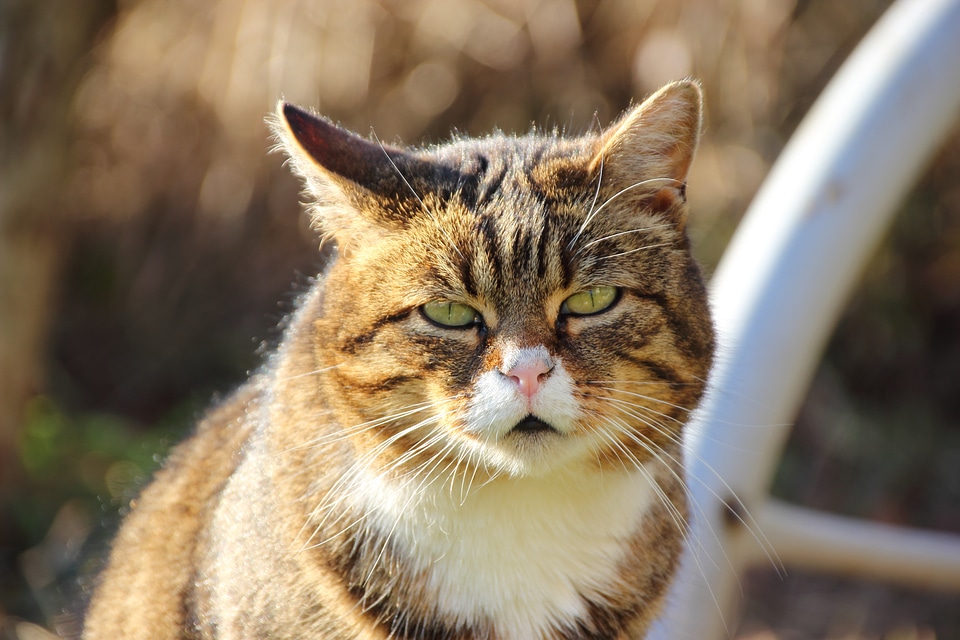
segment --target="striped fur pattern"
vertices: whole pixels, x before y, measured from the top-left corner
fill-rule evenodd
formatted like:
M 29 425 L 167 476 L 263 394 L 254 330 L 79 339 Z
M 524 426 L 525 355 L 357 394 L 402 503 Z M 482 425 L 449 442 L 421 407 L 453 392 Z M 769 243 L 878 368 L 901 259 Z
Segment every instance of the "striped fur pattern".
M 685 237 L 685 180 L 700 132 L 699 86 L 689 81 L 667 86 L 603 132 L 570 138 L 548 133 L 457 140 L 429 149 L 400 148 L 366 140 L 293 106 L 281 104 L 275 124 L 282 146 L 308 187 L 316 225 L 338 245 L 339 256 L 304 297 L 279 349 L 264 370 L 202 422 L 194 436 L 176 449 L 122 526 L 87 618 L 85 638 L 308 638 L 525 640 L 642 638 L 659 610 L 685 538 L 687 517 L 680 442 L 683 425 L 698 402 L 712 361 L 713 335 L 704 286 Z

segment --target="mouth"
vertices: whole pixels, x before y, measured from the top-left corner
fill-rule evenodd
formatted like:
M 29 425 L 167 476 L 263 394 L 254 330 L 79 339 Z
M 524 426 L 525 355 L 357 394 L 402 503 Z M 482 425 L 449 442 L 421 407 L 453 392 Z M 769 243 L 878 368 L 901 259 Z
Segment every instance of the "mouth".
M 507 434 L 516 434 L 519 436 L 534 436 L 545 435 L 549 433 L 558 434 L 557 430 L 549 424 L 539 419 L 532 415 L 527 415 L 510 430 Z

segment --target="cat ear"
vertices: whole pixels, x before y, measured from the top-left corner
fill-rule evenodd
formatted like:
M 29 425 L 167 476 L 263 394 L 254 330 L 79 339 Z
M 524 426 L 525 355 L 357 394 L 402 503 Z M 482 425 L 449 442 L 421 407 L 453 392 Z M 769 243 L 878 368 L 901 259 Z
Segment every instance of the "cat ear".
M 328 235 L 334 236 L 343 248 L 352 241 L 401 226 L 416 207 L 407 206 L 410 200 L 420 200 L 406 176 L 418 176 L 429 170 L 425 161 L 400 148 L 373 142 L 336 125 L 327 119 L 307 112 L 291 104 L 280 102 L 272 126 L 282 149 L 287 153 L 296 172 L 303 177 L 308 191 L 314 199 L 311 210 L 316 224 Z
M 602 134 L 600 151 L 593 158 L 590 168 L 591 175 L 602 174 L 602 181 L 611 196 L 625 190 L 618 198 L 624 198 L 628 203 L 662 215 L 683 227 L 685 220 L 685 191 L 687 175 L 698 143 L 701 124 L 702 95 L 698 82 L 686 79 L 663 87 Z

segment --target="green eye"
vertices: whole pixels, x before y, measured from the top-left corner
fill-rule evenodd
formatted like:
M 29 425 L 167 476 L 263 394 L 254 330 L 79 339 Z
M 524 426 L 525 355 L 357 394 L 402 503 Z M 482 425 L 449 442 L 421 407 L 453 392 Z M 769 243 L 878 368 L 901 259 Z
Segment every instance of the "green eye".
M 421 307 L 423 314 L 430 320 L 437 324 L 447 327 L 465 327 L 476 323 L 479 318 L 479 313 L 474 309 L 467 305 L 455 302 L 445 301 L 436 301 L 425 304 Z
M 616 302 L 618 295 L 618 288 L 610 286 L 600 286 L 575 293 L 566 299 L 561 306 L 560 313 L 578 316 L 595 314 L 607 310 Z

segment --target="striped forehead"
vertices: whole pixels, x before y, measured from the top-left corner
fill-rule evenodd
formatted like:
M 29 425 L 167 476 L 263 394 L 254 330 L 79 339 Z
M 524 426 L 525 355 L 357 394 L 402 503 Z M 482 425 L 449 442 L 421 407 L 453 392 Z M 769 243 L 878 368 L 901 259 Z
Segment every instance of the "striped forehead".
M 529 196 L 512 198 L 506 196 L 475 215 L 475 231 L 467 240 L 463 259 L 469 267 L 469 277 L 481 289 L 480 293 L 492 294 L 491 289 L 504 289 L 509 292 L 522 287 L 530 292 L 567 286 L 569 256 L 565 255 L 562 229 L 555 212 L 545 203 Z
M 591 196 L 589 184 L 580 189 L 560 188 L 551 182 L 552 168 L 558 160 L 556 147 L 542 146 L 538 140 L 495 138 L 483 142 L 473 141 L 461 148 L 445 149 L 444 162 L 455 162 L 460 167 L 457 183 L 435 202 L 434 214 L 420 220 L 431 229 L 421 237 L 429 239 L 432 269 L 442 289 L 491 302 L 514 301 L 521 290 L 525 299 L 543 301 L 545 296 L 570 286 L 573 271 L 572 258 L 568 246 L 587 213 Z
M 455 270 L 467 295 L 490 299 L 512 299 L 518 291 L 523 291 L 525 297 L 541 300 L 552 291 L 569 286 L 570 260 L 564 238 L 570 235 L 571 220 L 560 211 L 566 206 L 543 197 L 530 187 L 529 180 L 525 177 L 504 177 L 493 197 L 473 203 L 451 203 L 457 210 L 455 215 L 462 220 L 459 237 L 451 238 L 457 250 L 449 257 L 457 263 Z

